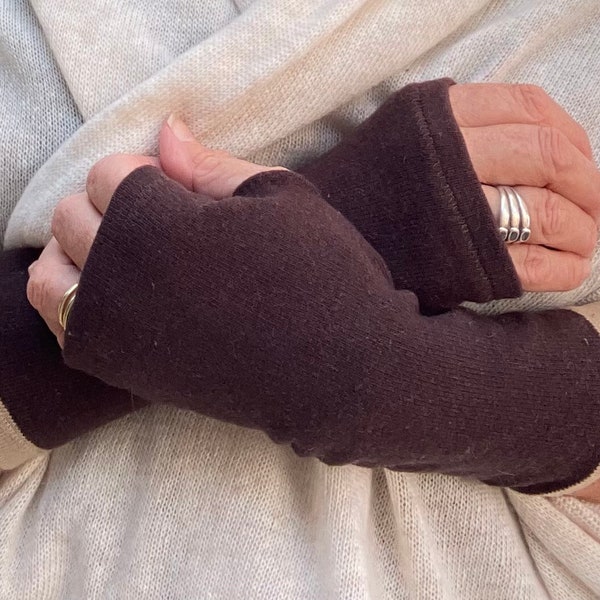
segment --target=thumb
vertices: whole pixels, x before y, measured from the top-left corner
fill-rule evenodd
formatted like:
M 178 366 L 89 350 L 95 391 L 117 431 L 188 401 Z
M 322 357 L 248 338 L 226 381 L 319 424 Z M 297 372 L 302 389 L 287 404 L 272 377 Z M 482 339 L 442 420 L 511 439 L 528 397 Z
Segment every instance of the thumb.
M 213 150 L 198 142 L 186 124 L 175 115 L 171 115 L 162 127 L 159 137 L 159 149 L 161 166 L 166 175 L 178 182 L 191 191 L 205 194 L 218 199 L 233 195 L 234 191 L 242 182 L 258 173 L 282 167 L 267 167 L 248 162 L 237 158 L 222 150 Z

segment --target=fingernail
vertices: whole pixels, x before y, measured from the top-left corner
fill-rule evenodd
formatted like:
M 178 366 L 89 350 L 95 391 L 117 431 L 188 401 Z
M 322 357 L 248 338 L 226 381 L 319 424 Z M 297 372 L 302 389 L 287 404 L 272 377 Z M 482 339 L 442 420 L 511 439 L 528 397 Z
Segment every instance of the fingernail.
M 167 119 L 167 124 L 173 133 L 180 141 L 185 142 L 195 141 L 195 137 L 187 125 L 173 112 Z

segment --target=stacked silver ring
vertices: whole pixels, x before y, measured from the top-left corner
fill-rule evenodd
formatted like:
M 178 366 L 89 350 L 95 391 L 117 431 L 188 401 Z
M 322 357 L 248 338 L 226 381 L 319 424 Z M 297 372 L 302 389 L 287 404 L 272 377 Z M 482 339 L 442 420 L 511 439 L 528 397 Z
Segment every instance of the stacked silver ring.
M 500 208 L 499 231 L 502 238 L 506 243 L 519 243 L 526 242 L 529 238 L 531 234 L 531 219 L 525 203 L 519 193 L 513 188 L 509 186 L 497 186 L 500 196 Z

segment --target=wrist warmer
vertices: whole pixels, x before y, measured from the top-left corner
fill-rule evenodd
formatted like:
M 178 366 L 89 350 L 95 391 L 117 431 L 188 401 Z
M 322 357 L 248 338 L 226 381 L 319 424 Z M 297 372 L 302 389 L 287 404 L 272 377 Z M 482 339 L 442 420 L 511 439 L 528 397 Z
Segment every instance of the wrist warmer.
M 38 453 L 40 449 L 54 448 L 89 430 L 121 416 L 146 404 L 126 391 L 114 389 L 101 381 L 66 366 L 55 338 L 39 315 L 29 304 L 26 297 L 26 289 L 28 278 L 27 267 L 39 254 L 39 250 L 15 251 L 0 254 L 0 469 L 10 469 Z
M 276 442 L 289 443 L 301 455 L 314 456 L 330 464 L 357 464 L 413 471 L 435 471 L 478 478 L 489 483 L 540 493 L 564 488 L 586 477 L 600 462 L 598 443 L 600 376 L 597 366 L 600 338 L 589 322 L 579 314 L 566 310 L 484 317 L 459 309 L 437 316 L 422 316 L 414 293 L 395 290 L 386 266 L 350 223 L 328 205 L 302 176 L 280 171 L 259 174 L 241 185 L 234 197 L 216 202 L 183 189 L 152 167 L 142 167 L 126 178 L 115 194 L 88 259 L 69 324 L 64 353 L 67 364 L 155 402 L 168 403 L 246 427 L 262 429 Z
M 412 290 L 419 300 L 422 312 L 432 314 L 456 306 L 464 301 L 484 302 L 501 298 L 518 297 L 522 291 L 510 257 L 497 232 L 497 226 L 471 163 L 464 140 L 452 112 L 447 91 L 453 82 L 449 78 L 406 86 L 394 94 L 368 119 L 328 153 L 300 170 L 320 191 L 324 199 L 350 220 L 388 265 L 396 288 Z

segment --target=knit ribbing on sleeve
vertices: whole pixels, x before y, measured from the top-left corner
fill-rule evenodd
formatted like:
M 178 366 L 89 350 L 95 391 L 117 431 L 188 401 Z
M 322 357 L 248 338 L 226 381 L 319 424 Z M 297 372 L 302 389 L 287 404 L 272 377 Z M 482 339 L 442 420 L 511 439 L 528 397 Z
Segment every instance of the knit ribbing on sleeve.
M 453 307 L 467 300 L 478 302 L 519 296 L 522 290 L 509 255 L 497 232 L 497 226 L 471 163 L 464 140 L 452 112 L 447 90 L 454 82 L 444 79 L 407 86 L 393 95 L 369 118 L 332 150 L 300 171 L 321 191 L 324 198 L 350 220 L 387 263 L 396 287 L 413 291 L 419 300 L 423 312 L 432 314 Z
M 415 294 L 395 290 L 385 266 L 360 235 L 337 211 L 332 210 L 300 175 L 279 171 L 261 174 L 242 184 L 236 197 L 214 202 L 185 190 L 149 166 L 129 174 L 115 193 L 86 263 L 66 337 L 64 354 L 67 364 L 154 401 L 169 403 L 246 427 L 259 428 L 277 442 L 289 443 L 300 455 L 317 457 L 330 464 L 355 464 L 473 476 L 490 483 L 541 493 L 558 489 L 585 478 L 600 462 L 599 436 L 600 337 L 584 317 L 568 310 L 483 317 L 462 309 L 430 317 L 420 314 Z

